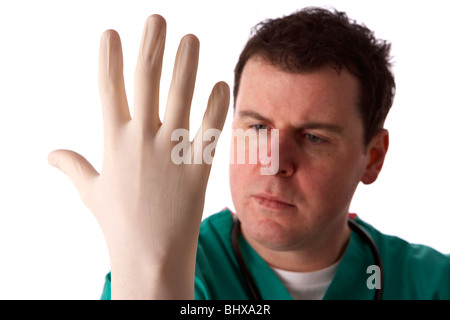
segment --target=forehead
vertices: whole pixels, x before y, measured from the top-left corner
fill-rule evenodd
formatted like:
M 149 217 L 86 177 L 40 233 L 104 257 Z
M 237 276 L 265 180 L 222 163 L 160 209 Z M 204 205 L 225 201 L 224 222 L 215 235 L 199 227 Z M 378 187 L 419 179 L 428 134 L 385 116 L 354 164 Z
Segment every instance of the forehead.
M 259 57 L 252 57 L 246 64 L 242 73 L 235 108 L 235 115 L 242 109 L 257 111 L 269 117 L 281 117 L 293 121 L 322 120 L 335 121 L 339 118 L 360 119 L 358 107 L 359 95 L 359 84 L 356 78 L 344 69 L 339 72 L 328 66 L 309 72 L 295 73 L 286 71 L 274 65 Z

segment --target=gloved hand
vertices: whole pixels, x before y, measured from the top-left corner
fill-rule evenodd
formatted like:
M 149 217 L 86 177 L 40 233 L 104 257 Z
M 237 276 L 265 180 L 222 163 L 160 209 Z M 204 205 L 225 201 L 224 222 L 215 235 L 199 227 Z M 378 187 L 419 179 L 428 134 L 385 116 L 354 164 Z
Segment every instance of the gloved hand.
M 199 41 L 194 35 L 187 35 L 182 39 L 177 53 L 164 121 L 159 120 L 159 88 L 165 40 L 166 22 L 161 16 L 155 15 L 148 18 L 144 31 L 135 72 L 135 101 L 133 118 L 130 114 L 124 86 L 121 42 L 117 32 L 110 30 L 105 32 L 101 39 L 99 62 L 99 84 L 104 122 L 104 154 L 103 165 L 100 175 L 83 156 L 68 150 L 55 150 L 49 154 L 49 163 L 66 173 L 73 182 L 86 206 L 93 212 L 103 232 L 111 259 L 112 298 L 186 299 L 193 298 L 196 250 L 206 188 L 211 166 L 204 161 L 200 164 L 175 164 L 171 158 L 172 148 L 180 142 L 171 140 L 173 131 L 179 128 L 188 129 L 190 109 L 195 83 L 199 52 Z M 204 149 L 208 143 L 202 141 L 202 133 L 211 128 L 222 130 L 229 104 L 229 89 L 227 83 L 219 82 L 213 87 L 201 127 L 194 139 L 194 143 L 200 143 Z

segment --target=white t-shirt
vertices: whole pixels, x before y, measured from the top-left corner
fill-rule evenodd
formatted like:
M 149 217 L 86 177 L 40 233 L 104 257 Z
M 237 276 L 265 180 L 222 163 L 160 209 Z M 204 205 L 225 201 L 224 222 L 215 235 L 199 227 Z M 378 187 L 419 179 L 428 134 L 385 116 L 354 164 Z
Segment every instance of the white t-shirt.
M 324 295 L 336 272 L 340 261 L 324 269 L 311 272 L 295 272 L 272 268 L 273 270 L 282 282 L 294 300 L 322 300 Z

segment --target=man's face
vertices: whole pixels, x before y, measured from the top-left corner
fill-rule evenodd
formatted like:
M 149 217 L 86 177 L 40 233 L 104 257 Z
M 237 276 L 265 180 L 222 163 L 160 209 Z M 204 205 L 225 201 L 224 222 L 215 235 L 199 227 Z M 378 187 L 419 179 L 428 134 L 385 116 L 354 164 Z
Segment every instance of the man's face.
M 364 174 L 368 158 L 363 141 L 363 126 L 357 107 L 359 87 L 357 79 L 344 69 L 338 74 L 334 69 L 326 67 L 310 73 L 287 73 L 259 58 L 252 58 L 247 62 L 242 75 L 236 103 L 232 130 L 241 129 L 246 130 L 279 129 L 279 169 L 275 175 L 261 175 L 261 164 L 238 164 L 233 160 L 230 165 L 230 181 L 232 197 L 237 214 L 241 221 L 243 234 L 250 243 L 277 250 L 299 249 L 313 241 L 319 241 L 324 235 L 343 230 L 346 226 L 346 220 L 351 199 L 357 186 Z M 235 144 L 234 154 L 241 152 Z

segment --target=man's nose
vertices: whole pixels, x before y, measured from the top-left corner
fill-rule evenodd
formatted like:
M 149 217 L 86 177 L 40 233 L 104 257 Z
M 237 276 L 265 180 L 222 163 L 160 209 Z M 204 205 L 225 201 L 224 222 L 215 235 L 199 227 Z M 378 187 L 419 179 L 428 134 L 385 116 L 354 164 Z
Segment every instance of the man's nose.
M 285 130 L 281 129 L 278 131 L 279 139 L 278 147 L 279 153 L 279 169 L 277 175 L 288 177 L 293 175 L 296 171 L 298 166 L 299 157 L 298 150 L 299 147 L 294 135 L 290 130 Z

